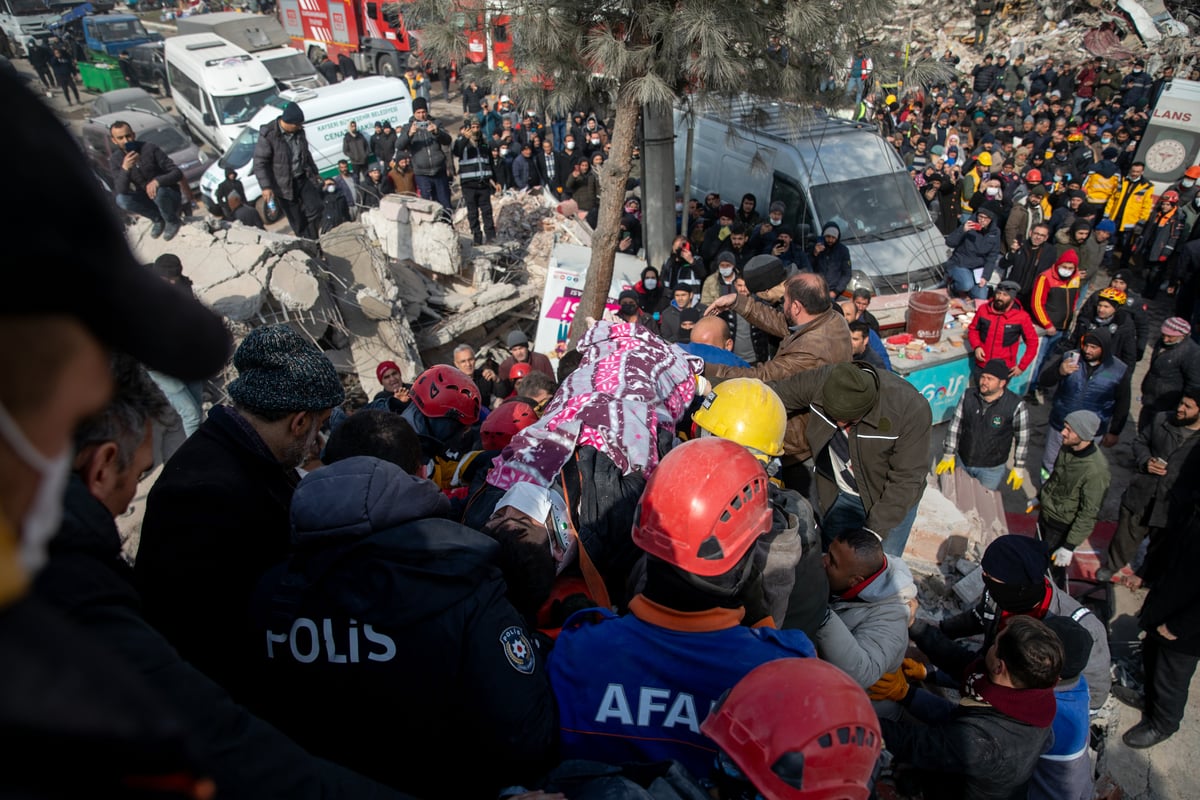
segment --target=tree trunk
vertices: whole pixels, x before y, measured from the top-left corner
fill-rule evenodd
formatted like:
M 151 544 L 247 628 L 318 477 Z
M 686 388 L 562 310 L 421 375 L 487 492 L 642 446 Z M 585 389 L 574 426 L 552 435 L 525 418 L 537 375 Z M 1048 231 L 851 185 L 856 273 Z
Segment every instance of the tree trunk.
M 592 241 L 592 251 L 582 296 L 570 328 L 570 347 L 574 347 L 587 328 L 587 318 L 602 319 L 612 280 L 620 223 L 623 212 L 626 185 L 631 169 L 631 158 L 640 107 L 627 91 L 618 90 L 614 122 L 610 138 L 612 145 L 610 157 L 605 163 L 601 183 L 597 226 Z

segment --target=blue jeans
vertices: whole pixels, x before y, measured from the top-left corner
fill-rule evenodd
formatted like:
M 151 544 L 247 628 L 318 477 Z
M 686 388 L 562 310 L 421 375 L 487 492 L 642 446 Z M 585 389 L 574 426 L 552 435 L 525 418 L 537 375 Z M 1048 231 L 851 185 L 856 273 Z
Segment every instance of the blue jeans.
M 993 491 L 997 491 L 1001 488 L 1006 472 L 1006 466 L 1004 464 L 992 467 L 974 467 L 963 464 L 962 468 L 965 472 L 986 488 Z
M 121 209 L 150 219 L 155 222 L 179 223 L 182 196 L 180 190 L 176 187 L 160 186 L 152 201 L 143 189 L 133 193 L 115 194 L 115 202 Z
M 853 93 L 855 96 L 855 105 L 861 102 L 865 87 L 863 80 L 859 77 L 849 77 L 845 90 L 847 95 Z
M 866 521 L 866 513 L 860 497 L 839 492 L 837 500 L 821 518 L 822 541 L 826 550 L 840 532 L 862 528 Z M 899 524 L 884 534 L 883 547 L 885 554 L 896 557 L 902 557 L 917 513 L 917 504 L 913 504 Z
M 561 120 L 557 119 L 551 122 L 551 127 L 553 142 L 553 149 L 557 152 L 563 152 L 565 144 L 566 124 L 565 118 Z
M 1027 393 L 1031 396 L 1037 387 L 1037 381 L 1039 373 L 1057 344 L 1064 334 L 1060 331 L 1053 334 L 1039 337 L 1039 349 L 1030 373 L 1029 386 Z
M 987 287 L 979 286 L 972 270 L 962 267 L 953 267 L 948 270 L 947 279 L 948 286 L 956 293 L 965 294 L 977 299 L 986 299 L 988 295 Z
M 436 201 L 448 211 L 452 211 L 449 181 L 444 171 L 441 175 L 433 176 L 414 175 L 419 194 L 423 198 Z

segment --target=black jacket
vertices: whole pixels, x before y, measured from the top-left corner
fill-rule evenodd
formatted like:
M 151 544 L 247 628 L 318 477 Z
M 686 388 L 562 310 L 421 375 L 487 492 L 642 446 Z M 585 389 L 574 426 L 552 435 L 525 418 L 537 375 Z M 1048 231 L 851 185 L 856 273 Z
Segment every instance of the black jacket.
M 372 151 L 378 160 L 384 165 L 389 165 L 395 159 L 397 135 L 394 131 L 390 133 L 384 132 L 377 133 L 371 138 L 370 145 Z
M 1184 389 L 1200 390 L 1200 345 L 1186 336 L 1181 342 L 1171 346 L 1164 345 L 1161 338 L 1154 344 L 1148 371 L 1141 385 L 1143 406 L 1158 411 L 1173 411 L 1177 405 Z
M 371 151 L 370 145 L 364 135 L 357 131 L 352 134 L 348 132 L 344 135 L 342 151 L 350 163 L 356 167 L 361 167 L 367 164 Z
M 550 177 L 547 169 L 545 152 L 539 151 L 533 158 L 538 175 L 539 183 L 553 192 L 556 198 L 562 198 L 567 179 L 572 174 L 572 169 L 567 158 L 561 154 L 552 152 L 551 157 L 554 164 L 554 178 Z
M 1143 574 L 1151 587 L 1140 613 L 1140 627 L 1151 633 L 1164 622 L 1178 639 L 1171 641 L 1152 633 L 1162 647 L 1194 656 L 1200 656 L 1200 581 L 1196 580 L 1194 565 L 1200 553 L 1200 486 L 1196 480 L 1176 481 L 1170 496 L 1171 513 L 1168 524 L 1161 533 L 1159 542 L 1153 539 Z M 1184 462 L 1182 474 L 1195 476 L 1200 473 L 1200 448 L 1193 448 Z
M 271 190 L 285 199 L 293 200 L 293 178 L 307 179 L 315 182 L 319 180 L 319 171 L 314 161 L 303 128 L 295 134 L 294 145 L 302 149 L 301 160 L 302 175 L 293 175 L 290 149 L 278 121 L 274 120 L 261 127 L 253 155 L 253 172 L 261 188 Z
M 123 150 L 114 150 L 110 155 L 110 168 L 114 178 L 114 194 L 128 194 L 144 191 L 147 184 L 152 180 L 157 180 L 160 186 L 177 186 L 182 178 L 182 171 L 161 148 L 152 142 L 141 142 L 140 156 L 136 164 L 127 172 L 121 168 L 126 154 Z
M 218 406 L 167 462 L 148 498 L 134 575 L 145 603 L 147 619 L 178 649 L 181 656 L 231 692 L 235 699 L 254 707 L 248 696 L 258 685 L 248 655 L 258 651 L 259 642 L 247 623 L 247 609 L 253 589 L 266 570 L 286 557 L 289 537 L 288 509 L 297 477 L 295 470 L 283 467 L 233 409 Z
M 1132 446 L 1134 474 L 1122 498 L 1122 505 L 1145 524 L 1155 528 L 1165 527 L 1169 519 L 1170 500 L 1174 486 L 1184 475 L 1183 468 L 1200 441 L 1200 435 L 1174 423 L 1176 411 L 1168 410 L 1154 415 L 1140 431 Z M 1167 474 L 1159 476 L 1148 472 L 1147 467 L 1151 456 L 1167 461 Z
M 499 547 L 492 538 L 441 517 L 450 505 L 434 484 L 373 458 L 355 456 L 308 474 L 297 489 L 293 505 L 293 549 L 287 562 L 266 574 L 253 602 L 258 657 L 270 676 L 269 691 L 279 724 L 312 751 L 423 797 L 484 797 L 540 773 L 557 737 L 557 715 L 543 660 L 518 613 L 505 597 L 506 586 L 494 561 Z
M 450 135 L 431 118 L 427 120 L 429 127 L 421 127 L 410 137 L 409 132 L 415 122 L 420 125 L 414 117 L 399 130 L 396 139 L 396 147 L 411 152 L 413 169 L 416 175 L 431 177 L 446 175 L 446 155 L 443 148 L 450 146 L 452 141 Z M 432 132 L 436 125 L 436 133 Z
M 51 544 L 51 559 L 39 575 L 34 591 L 128 662 L 185 722 L 196 752 L 219 787 L 222 797 L 356 798 L 361 797 L 398 797 L 394 792 L 335 765 L 309 755 L 280 732 L 232 701 L 226 692 L 185 661 L 143 617 L 141 600 L 132 583 L 133 570 L 121 557 L 121 539 L 109 510 L 90 494 L 80 478 L 74 475 L 68 485 L 62 527 Z

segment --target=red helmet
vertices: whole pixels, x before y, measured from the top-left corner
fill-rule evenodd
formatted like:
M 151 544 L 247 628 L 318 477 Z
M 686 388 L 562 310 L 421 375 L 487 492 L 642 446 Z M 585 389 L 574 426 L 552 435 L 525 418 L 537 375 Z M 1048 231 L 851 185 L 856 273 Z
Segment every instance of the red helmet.
M 1173 189 L 1169 189 L 1162 194 L 1161 200 L 1173 203 L 1178 205 L 1179 199 L 1179 193 Z
M 773 660 L 753 670 L 733 687 L 701 725 L 701 729 L 740 770 L 766 800 L 865 800 L 870 794 L 882 742 L 879 722 L 863 689 L 836 666 L 813 658 Z
M 520 380 L 531 373 L 533 367 L 527 362 L 518 362 L 511 367 L 509 372 L 508 379 L 514 381 Z
M 1041 172 L 1037 169 L 1030 169 L 1026 174 L 1026 181 L 1031 184 L 1036 183 L 1040 183 L 1043 179 Z
M 768 501 L 768 478 L 761 463 L 744 447 L 732 441 L 716 438 L 701 438 L 686 442 L 667 454 L 649 479 L 640 503 L 632 539 L 642 550 L 680 569 L 698 576 L 713 577 L 726 574 L 738 564 L 758 537 L 772 529 L 772 513 Z
M 418 411 L 430 419 L 447 418 L 468 426 L 472 425 L 480 418 L 481 396 L 472 379 L 454 367 L 447 365 L 437 365 L 422 372 L 413 383 L 410 393 Z
M 524 401 L 511 400 L 504 403 L 491 412 L 482 424 L 480 431 L 484 450 L 500 450 L 507 446 L 515 434 L 536 422 L 538 418 L 534 409 Z

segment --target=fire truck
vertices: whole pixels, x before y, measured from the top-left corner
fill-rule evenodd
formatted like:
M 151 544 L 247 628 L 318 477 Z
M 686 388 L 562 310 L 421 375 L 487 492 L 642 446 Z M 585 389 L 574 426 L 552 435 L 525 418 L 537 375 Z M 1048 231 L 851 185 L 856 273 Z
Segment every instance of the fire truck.
M 501 13 L 493 14 L 481 11 L 474 13 L 464 11 L 457 14 L 455 20 L 457 25 L 465 30 L 468 51 L 467 58 L 473 64 L 486 64 L 489 70 L 500 70 L 511 72 L 513 68 L 511 59 L 512 47 L 512 16 Z
M 417 44 L 406 26 L 402 10 L 404 3 L 367 0 L 279 0 L 278 6 L 281 23 L 291 39 L 291 44 L 315 61 L 322 53 L 339 64 L 344 56 L 352 61 L 359 72 L 398 77 L 408 66 Z

